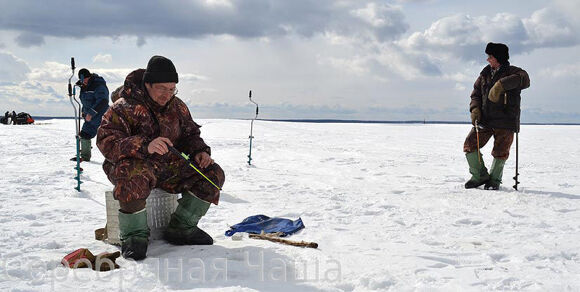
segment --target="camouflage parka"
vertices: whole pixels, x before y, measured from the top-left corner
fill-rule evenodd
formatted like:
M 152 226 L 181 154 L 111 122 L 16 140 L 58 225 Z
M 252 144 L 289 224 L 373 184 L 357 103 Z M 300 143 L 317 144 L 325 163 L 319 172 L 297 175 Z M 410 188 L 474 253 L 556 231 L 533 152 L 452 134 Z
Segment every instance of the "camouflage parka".
M 148 154 L 147 147 L 152 140 L 158 137 L 165 137 L 171 140 L 175 148 L 192 156 L 202 151 L 212 154 L 210 148 L 200 136 L 200 126 L 193 121 L 187 106 L 182 100 L 175 96 L 164 106 L 157 104 L 148 94 L 141 80 L 146 69 L 139 69 L 132 72 L 127 76 L 120 94 L 121 98 L 110 107 L 103 117 L 97 136 L 97 145 L 105 158 L 104 169 L 107 169 L 106 164 L 115 164 L 124 159 L 131 158 L 161 160 L 171 159 L 173 161 L 181 159 L 175 155 L 166 155 Z

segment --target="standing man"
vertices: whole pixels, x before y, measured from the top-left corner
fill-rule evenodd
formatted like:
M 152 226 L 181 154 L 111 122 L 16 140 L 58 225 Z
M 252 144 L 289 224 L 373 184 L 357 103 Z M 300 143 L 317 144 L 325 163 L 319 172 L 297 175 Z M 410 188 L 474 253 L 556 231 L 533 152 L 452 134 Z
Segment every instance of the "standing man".
M 176 96 L 178 79 L 178 74 L 172 61 L 162 56 L 153 56 L 149 61 L 146 69 L 139 69 L 132 72 L 127 76 L 118 99 L 105 114 L 97 138 L 97 145 L 106 159 L 103 168 L 109 179 L 114 185 L 114 197 L 120 202 L 119 223 L 123 257 L 142 261 L 146 256 L 149 233 L 146 210 L 146 199 L 153 188 L 160 188 L 171 193 L 182 193 L 182 198 L 178 200 L 178 207 L 172 215 L 167 229 L 164 234 L 165 240 L 175 245 L 213 245 L 213 238 L 197 226 L 202 216 L 206 215 L 211 203 L 218 204 L 220 191 L 183 161 L 181 157 L 169 151 L 167 147 L 172 146 L 192 157 L 204 174 L 221 188 L 226 177 L 220 166 L 212 161 L 210 148 L 200 136 L 200 126 L 194 122 L 185 103 Z
M 503 167 L 509 156 L 509 152 L 515 132 L 519 132 L 520 120 L 520 114 L 521 90 L 526 89 L 531 85 L 527 72 L 520 68 L 511 65 L 508 61 L 509 57 L 508 48 L 505 44 L 489 42 L 486 47 L 485 52 L 488 56 L 487 60 L 489 64 L 481 72 L 475 83 L 471 96 L 470 108 L 472 124 L 476 127 L 472 129 L 465 140 L 463 148 L 469 165 L 469 170 L 472 176 L 470 180 L 465 184 L 465 188 L 475 188 L 485 183 L 484 189 L 498 190 L 502 180 Z M 478 149 L 486 144 L 493 135 L 494 143 L 492 154 L 494 158 L 489 174 Z M 477 131 L 476 126 L 479 132 L 479 139 Z
M 82 104 L 82 117 L 85 119 L 80 134 L 80 161 L 90 161 L 91 157 L 91 139 L 96 136 L 98 127 L 100 126 L 102 117 L 109 107 L 108 105 L 109 93 L 105 80 L 96 74 L 91 74 L 89 70 L 83 67 L 78 73 L 79 81 L 76 83 L 81 87 L 80 100 Z M 76 161 L 77 157 L 73 157 L 70 161 Z

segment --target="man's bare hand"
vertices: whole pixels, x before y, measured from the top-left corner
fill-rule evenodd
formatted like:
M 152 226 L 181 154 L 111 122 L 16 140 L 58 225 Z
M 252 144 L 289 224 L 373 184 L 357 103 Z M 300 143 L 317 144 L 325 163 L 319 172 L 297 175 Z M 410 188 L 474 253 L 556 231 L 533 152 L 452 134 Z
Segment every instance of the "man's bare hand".
M 92 115 L 90 114 L 86 114 L 85 119 L 88 123 L 89 122 L 92 120 Z
M 204 152 L 199 152 L 201 153 L 196 154 L 194 158 L 195 162 L 202 168 L 205 168 L 214 163 L 214 161 L 208 153 Z
M 149 144 L 147 148 L 148 153 L 151 154 L 156 153 L 160 155 L 163 155 L 169 151 L 167 145 L 172 146 L 173 146 L 171 140 L 165 137 L 158 137 L 149 143 Z

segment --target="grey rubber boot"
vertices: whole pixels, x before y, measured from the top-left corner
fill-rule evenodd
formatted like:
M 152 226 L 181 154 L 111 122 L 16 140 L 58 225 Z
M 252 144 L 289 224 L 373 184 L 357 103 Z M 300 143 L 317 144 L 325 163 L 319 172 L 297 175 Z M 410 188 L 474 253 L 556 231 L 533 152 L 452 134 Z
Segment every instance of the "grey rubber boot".
M 129 214 L 119 211 L 119 221 L 120 237 L 122 244 L 122 256 L 127 259 L 141 260 L 146 258 L 146 255 L 150 231 L 147 224 L 147 213 L 145 208 L 144 210 Z
M 466 157 L 469 165 L 469 170 L 472 175 L 471 179 L 465 183 L 465 189 L 475 188 L 488 182 L 489 176 L 487 169 L 485 166 L 482 158 L 478 156 L 478 152 L 466 153 Z
M 206 213 L 210 207 L 210 203 L 200 199 L 189 191 L 187 191 L 182 193 L 182 198 L 178 200 L 178 206 L 172 216 L 164 235 L 165 240 L 172 244 L 179 245 L 212 245 L 213 243 L 211 236 L 197 226 L 198 222 Z
M 82 160 L 83 161 L 90 161 L 91 157 L 91 147 L 92 149 L 91 143 L 91 139 L 87 139 L 81 138 L 80 141 L 80 148 L 81 148 L 80 152 Z
M 503 170 L 506 160 L 502 160 L 500 159 L 494 158 L 492 165 L 490 169 L 490 177 L 489 181 L 485 184 L 484 188 L 487 190 L 498 190 L 501 183 L 502 182 Z

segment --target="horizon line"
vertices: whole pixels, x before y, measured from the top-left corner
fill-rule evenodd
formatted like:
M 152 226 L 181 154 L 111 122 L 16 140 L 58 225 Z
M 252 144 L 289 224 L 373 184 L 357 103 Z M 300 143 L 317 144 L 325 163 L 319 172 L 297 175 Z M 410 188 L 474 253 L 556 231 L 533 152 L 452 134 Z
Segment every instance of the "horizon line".
M 430 120 L 372 120 L 350 119 L 256 119 L 254 120 L 280 122 L 293 122 L 316 123 L 356 123 L 379 124 L 471 124 L 467 121 L 452 121 Z M 580 123 L 568 122 L 522 122 L 521 125 L 580 125 Z M 65 116 L 38 116 L 34 119 L 38 120 L 59 119 L 75 119 L 75 117 Z M 249 118 L 204 118 L 207 119 L 219 119 L 242 120 L 253 120 Z

